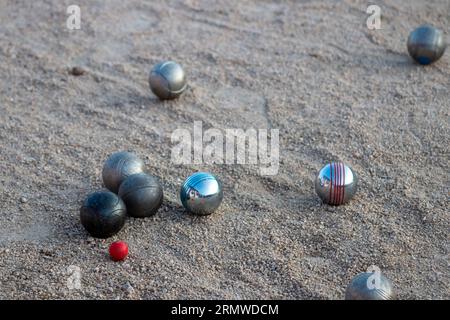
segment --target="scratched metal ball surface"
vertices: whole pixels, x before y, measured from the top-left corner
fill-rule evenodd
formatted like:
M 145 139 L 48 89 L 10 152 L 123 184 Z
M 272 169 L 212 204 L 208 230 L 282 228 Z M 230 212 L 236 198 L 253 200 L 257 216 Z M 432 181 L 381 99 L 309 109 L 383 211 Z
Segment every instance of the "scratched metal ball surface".
M 115 193 L 117 193 L 120 185 L 127 177 L 133 174 L 139 173 L 143 172 L 144 168 L 144 164 L 142 160 L 138 158 L 135 154 L 129 152 L 123 151 L 114 153 L 107 159 L 103 167 L 102 175 L 104 184 L 106 188 Z
M 126 208 L 124 202 L 114 193 L 107 191 L 100 191 L 89 194 L 80 209 L 80 219 L 83 226 L 93 237 L 102 238 L 107 238 L 112 236 L 121 230 L 124 225 L 126 217 Z
M 358 178 L 355 172 L 348 166 L 340 162 L 334 162 L 326 165 L 321 169 L 315 181 L 315 190 L 324 203 L 332 205 L 339 205 L 348 202 L 355 194 L 357 190 Z
M 140 217 L 148 217 L 154 215 L 161 205 L 163 200 L 163 189 L 157 178 L 154 177 L 145 173 L 139 173 L 127 177 L 120 186 L 118 194 L 121 199 L 125 202 L 127 209 L 127 213 L 131 216 L 139 218 Z
M 180 192 L 181 201 L 185 209 L 190 212 L 199 215 L 208 215 L 214 212 L 220 205 L 223 198 L 223 194 L 222 185 L 218 178 L 209 173 L 201 172 L 197 172 L 186 179 L 182 185 Z
M 383 274 L 379 274 L 379 283 L 374 282 L 373 280 L 376 275 L 373 273 L 364 272 L 359 274 L 352 279 L 350 283 L 346 288 L 345 299 L 348 300 L 389 300 L 394 299 L 394 292 L 392 284 Z M 376 284 L 377 288 L 369 287 L 368 282 L 371 282 L 372 286 Z
M 162 100 L 178 98 L 176 97 L 180 96 L 184 92 L 187 86 L 186 76 L 184 71 L 182 67 L 175 62 L 171 61 L 164 61 L 154 66 L 150 73 L 149 78 L 149 84 L 152 92 Z
M 423 65 L 427 65 L 432 63 L 437 60 L 443 55 L 446 48 L 446 45 L 443 32 L 440 30 L 430 25 L 422 25 L 417 28 L 411 32 L 408 38 L 407 45 L 408 51 L 411 57 L 418 63 Z

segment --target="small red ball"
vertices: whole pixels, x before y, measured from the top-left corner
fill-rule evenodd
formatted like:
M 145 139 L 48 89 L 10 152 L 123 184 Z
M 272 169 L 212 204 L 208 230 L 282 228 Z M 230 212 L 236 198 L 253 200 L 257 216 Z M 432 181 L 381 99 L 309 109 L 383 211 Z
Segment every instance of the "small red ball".
M 119 261 L 123 260 L 127 257 L 128 253 L 128 246 L 126 242 L 122 241 L 116 241 L 111 244 L 109 248 L 109 253 L 111 257 L 111 259 L 115 261 Z

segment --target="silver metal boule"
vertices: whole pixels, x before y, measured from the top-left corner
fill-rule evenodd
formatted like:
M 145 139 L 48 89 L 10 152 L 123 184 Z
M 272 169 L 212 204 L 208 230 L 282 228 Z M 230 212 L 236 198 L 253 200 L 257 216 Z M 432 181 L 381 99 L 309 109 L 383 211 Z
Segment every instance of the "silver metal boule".
M 135 217 L 148 217 L 154 215 L 161 205 L 163 200 L 163 189 L 157 178 L 154 177 L 145 173 L 138 173 L 130 176 L 125 179 L 120 186 L 118 194 L 126 204 L 128 215 Z
M 355 172 L 348 166 L 340 162 L 333 162 L 324 166 L 320 171 L 315 181 L 315 190 L 324 203 L 332 205 L 340 205 L 349 201 L 355 194 L 357 190 L 358 178 Z
M 219 179 L 210 173 L 201 172 L 197 172 L 186 179 L 182 185 L 180 192 L 180 198 L 183 205 L 186 210 L 197 215 L 208 215 L 214 212 L 220 205 L 223 198 L 223 194 L 222 185 Z
M 149 78 L 149 84 L 152 92 L 162 100 L 171 99 L 177 98 L 179 96 L 186 90 L 187 84 L 185 73 L 183 69 L 180 65 L 175 62 L 171 61 L 164 61 L 154 66 L 150 73 Z
M 431 64 L 437 60 L 443 55 L 446 48 L 446 45 L 443 32 L 440 30 L 430 25 L 421 25 L 410 33 L 407 43 L 407 48 L 410 55 L 414 60 L 420 64 L 425 65 Z
M 126 208 L 124 202 L 115 194 L 109 191 L 100 191 L 89 194 L 80 209 L 80 219 L 82 224 L 85 228 L 93 237 L 102 238 L 107 238 L 115 234 L 121 230 L 124 225 L 126 217 Z
M 348 300 L 390 300 L 394 299 L 394 292 L 392 284 L 383 274 L 377 274 L 368 272 L 364 272 L 359 274 L 352 279 L 350 283 L 346 288 L 345 299 Z M 379 277 L 377 281 L 374 277 Z
M 144 162 L 140 159 L 133 153 L 123 151 L 114 153 L 108 157 L 103 167 L 102 174 L 103 181 L 106 188 L 115 193 L 117 193 L 120 185 L 127 177 L 133 174 L 139 173 L 143 172 L 144 168 Z

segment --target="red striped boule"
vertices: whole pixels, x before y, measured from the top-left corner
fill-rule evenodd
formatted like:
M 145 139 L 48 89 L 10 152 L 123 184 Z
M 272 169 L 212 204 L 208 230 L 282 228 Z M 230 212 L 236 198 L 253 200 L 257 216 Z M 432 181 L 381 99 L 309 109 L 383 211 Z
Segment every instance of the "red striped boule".
M 315 181 L 315 190 L 324 203 L 331 205 L 338 205 L 345 204 L 353 198 L 357 190 L 358 178 L 355 172 L 348 166 L 341 162 L 331 162 L 323 167 L 320 171 Z

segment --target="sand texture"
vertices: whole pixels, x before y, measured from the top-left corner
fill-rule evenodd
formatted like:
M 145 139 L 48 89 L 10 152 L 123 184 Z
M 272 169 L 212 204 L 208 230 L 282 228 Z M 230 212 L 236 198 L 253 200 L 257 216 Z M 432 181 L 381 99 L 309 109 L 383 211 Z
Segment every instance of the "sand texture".
M 428 21 L 448 33 L 450 1 L 378 1 L 382 11 L 382 30 L 369 30 L 366 26 L 367 1 L 198 1 L 76 0 L 81 9 L 81 30 L 66 29 L 66 8 L 75 1 L 16 1 L 0 1 L 0 263 L 0 299 L 206 299 L 343 299 L 348 280 L 371 265 L 377 265 L 394 284 L 398 299 L 449 299 L 450 85 L 450 51 L 432 66 L 423 67 L 413 63 L 406 51 L 406 38 L 414 27 Z M 88 193 L 102 188 L 101 169 L 106 156 L 118 150 L 135 151 L 145 162 L 147 171 L 160 178 L 164 188 L 164 204 L 155 216 L 147 219 L 129 218 L 123 230 L 111 239 L 101 240 L 89 237 L 79 221 L 79 208 Z M 217 164 L 174 165 L 171 161 L 171 133 L 178 128 L 192 129 L 194 121 L 202 121 L 204 128 L 280 129 L 280 166 L 277 176 L 260 176 L 258 166 Z M 209 217 L 196 217 L 185 212 L 177 195 L 183 179 L 198 170 L 211 171 L 220 177 L 224 185 L 224 200 L 219 210 Z M 360 175 L 359 194 L 347 205 L 336 207 L 323 205 L 314 190 L 314 179 L 320 167 L 333 160 L 345 161 Z M 147 77 L 152 65 L 167 58 L 180 62 L 188 74 L 189 88 L 178 100 L 161 102 L 150 92 Z M 128 242 L 131 256 L 123 263 L 112 262 L 106 253 L 110 242 L 121 239 Z M 81 289 L 71 289 L 67 286 L 73 265 L 81 270 Z M 68 73 L 76 65 L 86 72 L 77 76 Z

